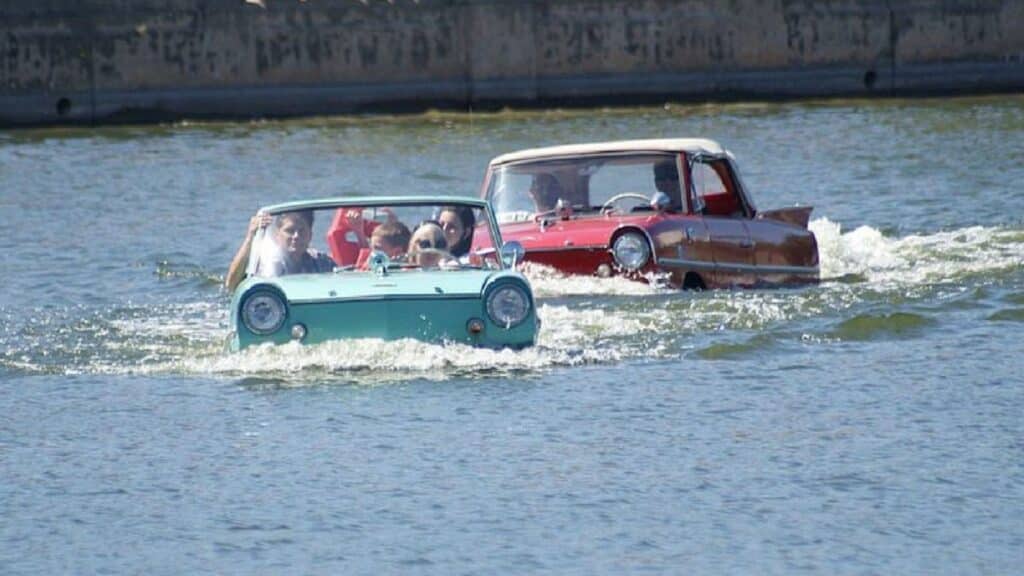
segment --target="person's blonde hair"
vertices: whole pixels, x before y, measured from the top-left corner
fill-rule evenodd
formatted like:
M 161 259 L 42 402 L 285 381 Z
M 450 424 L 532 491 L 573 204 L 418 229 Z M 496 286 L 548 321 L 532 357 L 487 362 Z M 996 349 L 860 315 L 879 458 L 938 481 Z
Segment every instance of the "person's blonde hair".
M 423 248 L 418 244 L 423 237 L 429 237 L 433 249 L 448 250 L 447 241 L 442 227 L 437 221 L 424 221 L 417 227 L 409 241 L 409 254 L 415 254 Z

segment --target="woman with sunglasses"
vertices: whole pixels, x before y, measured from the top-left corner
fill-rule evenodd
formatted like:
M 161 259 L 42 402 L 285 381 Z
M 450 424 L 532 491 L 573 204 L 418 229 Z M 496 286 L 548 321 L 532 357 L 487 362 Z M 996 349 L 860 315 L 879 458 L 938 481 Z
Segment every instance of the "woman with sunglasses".
M 408 258 L 411 263 L 416 264 L 424 268 L 436 267 L 444 260 L 449 260 L 453 257 L 448 251 L 448 243 L 442 225 L 434 220 L 428 220 L 421 223 L 414 231 L 409 243 Z

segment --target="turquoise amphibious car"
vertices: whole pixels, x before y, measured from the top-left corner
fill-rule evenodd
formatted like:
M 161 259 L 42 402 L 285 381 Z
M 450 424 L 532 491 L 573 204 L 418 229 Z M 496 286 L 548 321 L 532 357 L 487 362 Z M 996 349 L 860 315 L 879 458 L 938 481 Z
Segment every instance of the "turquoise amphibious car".
M 539 328 L 533 293 L 527 279 L 515 269 L 523 248 L 515 241 L 504 245 L 488 201 L 459 197 L 362 197 L 321 199 L 268 206 L 259 210 L 242 251 L 249 249 L 244 281 L 233 287 L 231 310 L 231 349 L 238 350 L 257 344 L 297 342 L 313 344 L 335 339 L 374 338 L 393 340 L 407 338 L 439 343 L 458 343 L 491 348 L 522 348 L 534 345 Z

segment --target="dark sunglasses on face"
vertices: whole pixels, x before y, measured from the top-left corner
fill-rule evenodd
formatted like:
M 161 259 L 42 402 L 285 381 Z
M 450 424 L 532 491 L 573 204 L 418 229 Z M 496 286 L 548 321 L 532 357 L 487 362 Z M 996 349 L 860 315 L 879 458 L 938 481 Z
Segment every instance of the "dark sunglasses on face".
M 421 239 L 416 242 L 419 248 L 424 249 L 446 249 L 447 245 L 445 241 L 441 240 L 435 245 L 431 240 L 427 239 Z

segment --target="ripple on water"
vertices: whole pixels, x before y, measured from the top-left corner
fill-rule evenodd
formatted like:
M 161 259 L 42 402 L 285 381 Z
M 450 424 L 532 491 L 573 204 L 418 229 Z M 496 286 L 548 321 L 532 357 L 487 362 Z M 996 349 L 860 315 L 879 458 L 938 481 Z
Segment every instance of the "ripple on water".
M 1013 308 L 1009 309 L 1001 310 L 990 315 L 987 318 L 992 321 L 1013 322 L 1024 322 L 1024 308 Z
M 727 342 L 715 343 L 697 350 L 696 354 L 702 359 L 711 360 L 748 359 L 755 352 L 768 349 L 778 342 L 778 337 L 770 334 L 759 334 L 744 341 L 738 342 Z
M 832 337 L 841 340 L 866 341 L 893 338 L 911 338 L 920 335 L 927 327 L 936 324 L 935 320 L 919 314 L 903 312 L 895 312 L 886 314 L 861 314 L 840 323 L 831 333 Z

